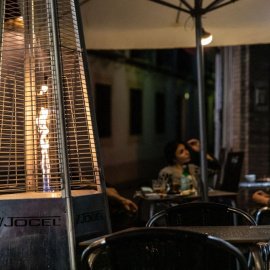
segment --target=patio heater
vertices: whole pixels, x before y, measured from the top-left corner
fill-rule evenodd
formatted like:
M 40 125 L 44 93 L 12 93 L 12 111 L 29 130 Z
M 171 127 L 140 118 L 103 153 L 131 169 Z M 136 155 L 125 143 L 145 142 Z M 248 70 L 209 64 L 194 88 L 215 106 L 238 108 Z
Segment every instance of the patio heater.
M 105 193 L 105 185 L 99 152 L 95 119 L 93 109 L 83 36 L 81 27 L 79 7 L 75 0 L 1 0 L 0 5 L 0 233 L 1 269 L 76 269 L 76 247 L 80 241 L 93 238 L 110 232 L 107 201 Z

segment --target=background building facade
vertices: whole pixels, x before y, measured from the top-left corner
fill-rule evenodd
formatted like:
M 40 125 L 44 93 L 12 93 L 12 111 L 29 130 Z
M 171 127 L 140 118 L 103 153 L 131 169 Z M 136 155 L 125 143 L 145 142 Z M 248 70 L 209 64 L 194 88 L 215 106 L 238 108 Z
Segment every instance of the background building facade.
M 195 50 L 178 50 L 145 50 L 123 51 L 88 51 L 91 82 L 93 91 L 96 115 L 98 126 L 102 157 L 106 179 L 110 184 L 117 185 L 123 183 L 135 182 L 138 184 L 156 178 L 159 171 L 165 164 L 163 156 L 163 148 L 167 141 L 177 138 L 185 140 L 192 138 L 199 138 L 197 94 Z M 206 91 L 207 95 L 208 134 L 211 139 L 210 149 L 213 145 L 214 139 L 213 124 L 214 98 L 213 53 L 209 54 L 209 60 L 207 60 L 210 72 L 206 74 L 208 87 Z

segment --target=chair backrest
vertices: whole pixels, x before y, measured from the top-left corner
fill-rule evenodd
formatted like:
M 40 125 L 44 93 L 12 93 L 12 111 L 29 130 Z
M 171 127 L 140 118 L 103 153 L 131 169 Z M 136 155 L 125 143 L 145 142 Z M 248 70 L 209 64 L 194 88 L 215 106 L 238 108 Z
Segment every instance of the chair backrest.
M 112 234 L 94 243 L 86 248 L 82 255 L 82 263 L 88 262 L 89 269 L 94 270 L 108 269 L 117 270 L 162 270 L 166 269 L 175 270 L 214 270 L 237 269 L 237 264 L 240 265 L 240 269 L 247 269 L 247 263 L 243 255 L 236 247 L 221 239 L 202 234 L 191 232 L 170 228 L 135 228 Z
M 218 189 L 226 191 L 237 192 L 240 180 L 244 156 L 244 152 L 228 152 L 228 153 L 223 173 L 222 179 L 222 183 L 220 183 L 220 187 Z
M 220 169 L 218 170 L 216 174 L 215 179 L 214 189 L 219 189 L 221 184 L 221 182 L 223 178 L 223 173 L 225 165 L 226 150 L 225 148 L 221 148 L 219 154 L 218 160 L 220 165 Z
M 256 218 L 256 223 L 259 225 L 270 225 L 270 208 L 266 206 L 261 208 L 257 211 Z
M 249 214 L 244 211 L 240 209 L 229 206 L 224 204 L 209 202 L 195 202 L 191 203 L 187 203 L 168 208 L 156 214 L 147 222 L 146 226 L 148 227 L 157 226 L 161 220 L 163 221 L 162 225 L 170 226 L 215 226 L 248 225 L 257 225 L 255 220 Z

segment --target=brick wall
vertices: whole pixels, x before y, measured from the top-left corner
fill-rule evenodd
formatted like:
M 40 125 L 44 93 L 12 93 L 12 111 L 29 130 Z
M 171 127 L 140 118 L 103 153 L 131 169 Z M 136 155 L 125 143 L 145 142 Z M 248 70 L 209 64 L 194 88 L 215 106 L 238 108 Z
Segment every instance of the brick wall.
M 242 82 L 245 80 L 246 75 L 246 71 L 244 63 L 246 63 L 246 56 L 244 52 L 241 47 L 234 47 L 232 51 L 233 57 L 232 56 L 233 61 L 232 65 L 233 73 L 232 71 L 233 80 L 232 105 L 231 107 L 233 111 L 233 138 L 232 147 L 233 151 L 245 151 L 244 147 L 244 143 L 245 137 L 243 137 L 243 133 L 245 133 L 246 127 L 245 123 L 246 117 L 244 107 L 245 109 L 245 105 L 243 101 L 243 97 L 244 97 L 243 93 L 244 91 Z
M 245 156 L 242 174 L 255 174 L 259 177 L 266 175 L 270 175 L 270 122 L 269 103 L 270 97 L 269 93 L 270 63 L 270 45 L 255 45 L 251 46 L 236 46 L 232 48 L 232 75 L 233 79 L 232 88 L 231 108 L 233 117 L 233 126 L 231 130 L 232 134 L 232 147 L 233 151 L 245 151 Z M 262 96 L 263 102 L 259 102 L 258 97 L 259 92 Z
M 230 140 L 226 140 L 225 148 L 226 146 L 227 151 L 231 150 L 236 152 L 241 151 L 245 151 L 245 157 L 242 172 L 242 174 L 246 174 L 249 166 L 247 166 L 249 157 L 247 144 L 249 136 L 248 129 L 249 131 L 248 114 L 248 92 L 249 56 L 249 52 L 248 47 L 244 46 L 236 46 L 230 48 L 231 52 L 231 58 L 230 56 L 231 65 L 228 72 L 229 76 L 224 79 L 231 81 L 228 87 L 223 90 L 229 93 L 224 93 L 227 97 L 225 101 L 230 104 L 225 107 L 230 112 L 226 114 L 230 119 L 230 121 L 227 120 L 228 126 L 223 127 L 227 132 L 226 136 L 230 136 Z
M 260 176 L 270 174 L 270 142 L 269 138 L 270 126 L 269 101 L 270 55 L 270 45 L 255 45 L 249 47 L 250 53 L 250 61 L 249 84 L 249 139 L 248 143 L 249 151 L 249 156 L 248 169 L 249 173 L 254 173 Z M 262 98 L 261 102 L 259 102 L 258 95 L 260 94 Z

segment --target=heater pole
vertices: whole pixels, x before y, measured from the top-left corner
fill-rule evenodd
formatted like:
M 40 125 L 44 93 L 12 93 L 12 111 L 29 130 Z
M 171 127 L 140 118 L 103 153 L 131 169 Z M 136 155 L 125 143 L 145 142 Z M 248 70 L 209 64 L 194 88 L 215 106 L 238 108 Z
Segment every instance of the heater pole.
M 76 12 L 78 26 L 79 38 L 80 45 L 82 49 L 82 55 L 81 60 L 83 64 L 83 68 L 82 71 L 83 73 L 84 71 L 86 88 L 84 92 L 88 91 L 86 92 L 90 106 L 88 109 L 90 113 L 90 109 L 91 108 L 94 108 L 93 100 L 94 100 L 92 93 L 90 90 L 91 89 L 90 80 L 90 73 L 88 67 L 86 50 L 84 36 L 82 25 L 82 21 L 81 17 L 80 8 L 78 1 L 74 1 L 75 8 Z M 96 153 L 97 163 L 96 165 L 98 178 L 98 183 L 102 189 L 98 191 L 100 191 L 106 194 L 106 185 L 105 183 L 103 167 L 99 149 L 99 138 L 98 136 L 96 119 L 94 110 L 92 110 L 91 113 L 92 118 L 91 118 L 89 122 L 91 121 L 94 134 L 95 142 L 94 140 L 96 151 L 92 151 Z M 108 202 L 107 197 L 105 200 L 106 221 L 108 226 L 108 230 L 110 234 L 112 232 L 110 217 Z M 88 117 L 90 118 L 90 114 Z M 87 102 L 84 103 L 87 104 Z M 100 168 L 99 170 L 97 169 Z
M 67 144 L 66 138 L 67 138 L 65 125 L 64 118 L 64 96 L 62 84 L 62 71 L 61 66 L 59 45 L 60 43 L 58 21 L 56 12 L 57 8 L 56 0 L 50 0 L 52 21 L 53 47 L 55 59 L 55 70 L 56 88 L 58 107 L 58 118 L 60 129 L 60 146 L 61 154 L 63 158 L 63 174 L 62 179 L 64 186 L 63 190 L 62 195 L 65 199 L 66 203 L 66 217 L 68 240 L 69 245 L 70 265 L 70 269 L 75 270 L 76 268 L 75 237 L 75 233 L 73 219 L 73 213 L 71 192 L 70 183 L 70 176 L 68 163 Z

